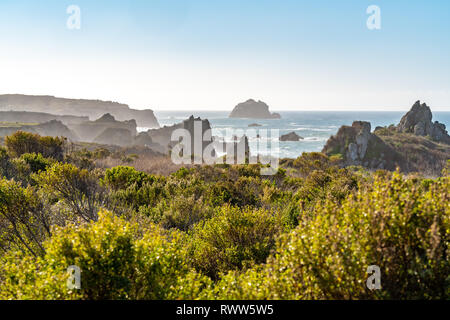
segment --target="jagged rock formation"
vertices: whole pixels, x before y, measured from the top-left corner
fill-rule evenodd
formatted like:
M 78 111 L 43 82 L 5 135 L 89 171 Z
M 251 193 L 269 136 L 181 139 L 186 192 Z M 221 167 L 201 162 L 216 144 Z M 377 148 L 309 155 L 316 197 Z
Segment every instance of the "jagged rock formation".
M 32 123 L 43 123 L 48 122 L 52 120 L 57 120 L 61 122 L 66 125 L 81 123 L 90 120 L 86 115 L 86 117 L 65 115 L 55 115 L 47 113 L 37 112 L 13 111 L 0 111 L 0 120 L 6 122 Z
M 355 121 L 351 127 L 342 125 L 337 134 L 329 139 L 322 151 L 329 155 L 341 154 L 344 166 L 359 165 L 372 169 L 381 169 L 394 170 L 397 166 L 403 171 L 409 172 L 414 171 L 435 176 L 440 174 L 450 156 L 450 146 L 444 125 L 437 122 L 431 123 L 432 116 L 431 111 L 427 105 L 416 102 L 412 109 L 402 118 L 398 126 L 378 127 L 371 134 L 371 126 L 369 122 Z
M 132 145 L 133 139 L 134 138 L 129 130 L 124 128 L 113 128 L 111 127 L 106 129 L 92 141 L 95 142 L 93 143 L 112 145 L 124 146 L 128 146 Z
M 265 103 L 261 101 L 257 101 L 250 99 L 245 102 L 238 104 L 233 110 L 229 116 L 229 118 L 239 118 L 262 119 L 279 119 L 282 117 L 277 113 L 271 113 L 269 110 L 269 106 Z
M 362 121 L 356 121 L 350 126 L 343 126 L 339 129 L 337 134 L 331 137 L 327 142 L 322 152 L 329 155 L 342 154 L 344 166 L 355 165 L 361 165 L 369 168 L 394 170 L 398 166 L 405 169 L 405 163 L 403 157 L 381 139 L 377 136 L 371 133 L 371 123 Z
M 0 95 L 0 111 L 19 111 L 40 112 L 51 113 L 57 115 L 87 116 L 91 119 L 96 119 L 105 113 L 109 113 L 114 116 L 117 120 L 122 121 L 136 119 L 139 127 L 159 128 L 159 124 L 152 110 L 148 109 L 144 110 L 140 110 L 130 109 L 128 105 L 122 104 L 116 102 L 95 100 L 71 99 L 58 98 L 51 96 L 8 95 Z
M 294 132 L 291 132 L 287 134 L 281 136 L 279 140 L 282 141 L 299 141 L 305 139 Z
M 178 124 L 171 126 L 164 126 L 163 128 L 157 129 L 148 130 L 147 132 L 153 142 L 159 144 L 163 149 L 165 153 L 169 153 L 172 147 L 178 143 L 177 141 L 171 141 L 172 133 L 177 129 L 184 129 L 188 130 L 191 136 L 191 144 L 192 152 L 194 152 L 195 136 L 195 123 L 198 122 L 198 127 L 203 138 L 202 145 L 202 151 L 212 142 L 211 129 L 210 123 L 207 119 L 203 120 L 200 118 L 194 118 L 192 115 L 190 118 Z
M 428 136 L 435 141 L 450 144 L 450 137 L 447 133 L 445 125 L 438 122 L 432 122 L 432 113 L 429 107 L 425 103 L 421 104 L 418 100 L 412 107 L 410 111 L 403 116 L 400 122 L 397 127 L 398 132 L 407 133 L 412 133 L 419 136 Z
M 52 120 L 46 123 L 36 124 L 30 124 L 22 123 L 24 124 L 16 123 L 0 123 L 0 136 L 7 136 L 12 134 L 18 131 L 23 131 L 27 132 L 36 133 L 42 136 L 51 136 L 55 137 L 58 136 L 62 136 L 68 138 L 69 140 L 76 141 L 79 139 L 77 135 L 61 122 L 57 120 Z
M 137 125 L 134 119 L 126 121 L 117 121 L 111 114 L 107 113 L 98 119 L 94 121 L 86 121 L 82 123 L 78 124 L 71 125 L 70 127 L 78 136 L 81 141 L 87 142 L 91 142 L 98 141 L 100 138 L 102 141 L 109 141 L 109 143 L 103 142 L 102 143 L 112 144 L 120 133 L 133 138 L 137 135 Z M 103 135 L 103 134 L 106 129 L 111 135 L 112 133 L 114 138 L 108 139 L 108 137 Z M 118 139 L 121 141 L 128 141 L 128 138 Z M 130 132 L 129 133 L 125 133 L 124 129 Z M 117 130 L 117 133 L 114 133 L 114 130 Z
M 151 137 L 145 132 L 140 132 L 134 139 L 133 144 L 136 145 L 146 146 L 147 145 L 152 145 L 153 143 L 153 141 Z

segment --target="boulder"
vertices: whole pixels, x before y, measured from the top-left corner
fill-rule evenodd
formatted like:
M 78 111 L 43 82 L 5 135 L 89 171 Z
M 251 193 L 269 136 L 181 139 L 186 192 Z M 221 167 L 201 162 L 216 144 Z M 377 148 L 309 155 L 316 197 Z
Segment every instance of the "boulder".
M 294 132 L 291 132 L 287 134 L 281 136 L 279 140 L 282 141 L 299 141 L 304 139 L 304 138 L 298 135 Z

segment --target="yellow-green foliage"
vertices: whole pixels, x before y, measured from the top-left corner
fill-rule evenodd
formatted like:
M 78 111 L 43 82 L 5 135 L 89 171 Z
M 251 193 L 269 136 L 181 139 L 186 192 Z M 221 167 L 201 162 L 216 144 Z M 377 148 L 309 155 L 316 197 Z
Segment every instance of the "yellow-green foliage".
M 82 226 L 70 225 L 64 228 L 56 228 L 52 237 L 45 245 L 46 253 L 42 258 L 34 258 L 20 254 L 11 254 L 4 258 L 1 268 L 0 298 L 7 299 L 138 299 L 190 298 L 203 288 L 211 286 L 208 279 L 192 271 L 187 267 L 185 251 L 181 245 L 181 236 L 176 233 L 167 233 L 156 227 L 151 228 L 139 237 L 137 227 L 103 210 L 99 215 L 99 220 Z M 68 278 L 67 267 L 77 265 L 81 270 L 81 289 L 69 290 L 66 284 Z
M 340 156 L 330 157 L 320 153 L 305 153 L 297 159 L 283 159 L 276 176 L 260 176 L 261 165 L 206 165 L 183 168 L 168 176 L 155 175 L 124 166 L 109 169 L 97 168 L 100 159 L 110 153 L 106 149 L 97 151 L 79 150 L 66 155 L 62 162 L 62 140 L 25 133 L 17 133 L 8 139 L 7 149 L 0 147 L 0 299 L 348 299 L 450 299 L 450 266 L 448 250 L 450 235 L 450 180 L 447 167 L 440 178 L 426 178 L 381 170 L 372 172 L 360 167 L 340 167 Z M 381 290 L 370 291 L 366 286 L 369 265 L 378 265 L 381 271 Z M 68 277 L 67 268 L 73 264 L 81 268 L 81 290 L 68 290 L 66 283 Z
M 301 220 L 300 225 L 290 233 L 283 235 L 279 241 L 276 253 L 268 260 L 267 264 L 252 269 L 243 274 L 231 273 L 224 277 L 216 286 L 210 295 L 228 299 L 362 299 L 368 298 L 409 299 L 450 298 L 450 264 L 448 251 L 450 231 L 450 203 L 449 195 L 450 179 L 424 180 L 403 177 L 397 172 L 390 177 L 377 176 L 370 191 L 361 191 L 355 196 L 348 197 L 341 206 L 328 200 L 325 204 L 318 204 L 312 217 Z M 381 290 L 371 292 L 366 288 L 367 268 L 371 265 L 378 265 L 381 269 Z
M 67 141 L 63 138 L 46 136 L 47 137 L 41 137 L 40 135 L 21 131 L 19 131 L 5 138 L 5 143 L 7 148 L 13 157 L 18 157 L 25 153 L 41 153 L 45 157 L 50 157 L 58 160 L 62 160 L 63 156 L 65 141 Z
M 33 175 L 33 180 L 43 189 L 57 199 L 61 199 L 66 205 L 70 207 L 72 211 L 85 221 L 95 220 L 98 209 L 104 204 L 104 190 L 99 184 L 99 177 L 96 171 L 89 171 L 85 169 L 80 169 L 71 164 L 56 163 L 45 171 Z
M 0 178 L 0 248 L 5 251 L 12 250 L 20 250 L 27 251 L 35 256 L 41 254 L 43 251 L 41 244 L 43 240 L 49 233 L 45 223 L 48 217 L 43 209 L 32 188 L 22 188 L 19 183 Z
M 265 210 L 261 209 L 257 210 L 248 208 L 240 209 L 237 207 L 223 206 L 214 217 L 199 224 L 195 227 L 192 233 L 191 252 L 193 262 L 197 269 L 216 279 L 219 273 L 242 268 L 257 263 L 263 263 L 275 245 L 275 237 L 280 230 L 279 223 L 277 223 L 277 218 Z

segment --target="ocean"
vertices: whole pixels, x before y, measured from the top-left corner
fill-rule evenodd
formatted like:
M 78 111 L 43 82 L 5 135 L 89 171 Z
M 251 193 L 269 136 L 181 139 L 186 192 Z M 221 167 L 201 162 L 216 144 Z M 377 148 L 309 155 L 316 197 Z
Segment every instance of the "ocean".
M 304 152 L 321 151 L 329 137 L 335 134 L 342 125 L 351 125 L 354 120 L 370 121 L 373 131 L 376 126 L 388 126 L 391 124 L 398 124 L 405 111 L 396 112 L 376 111 L 357 112 L 351 111 L 297 111 L 279 112 L 282 118 L 270 120 L 250 119 L 228 119 L 229 111 L 217 111 L 213 112 L 203 111 L 156 111 L 155 114 L 161 126 L 167 125 L 169 126 L 187 119 L 191 115 L 209 120 L 212 128 L 213 135 L 224 135 L 226 129 L 241 130 L 255 129 L 257 131 L 261 129 L 278 129 L 281 136 L 282 135 L 293 131 L 305 139 L 298 142 L 279 142 L 279 151 L 277 155 L 282 158 L 285 157 L 294 158 L 299 156 Z M 433 121 L 438 121 L 445 124 L 448 129 L 450 125 L 450 112 L 433 112 Z M 253 139 L 250 139 L 250 150 L 254 152 L 256 143 Z M 261 127 L 249 128 L 248 124 L 256 123 L 262 125 Z M 146 131 L 148 128 L 138 128 L 139 131 Z

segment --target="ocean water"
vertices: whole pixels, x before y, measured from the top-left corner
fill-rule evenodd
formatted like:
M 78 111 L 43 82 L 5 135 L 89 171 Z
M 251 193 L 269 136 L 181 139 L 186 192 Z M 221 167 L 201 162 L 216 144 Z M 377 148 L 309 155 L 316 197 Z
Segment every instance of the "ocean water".
M 282 135 L 293 131 L 305 139 L 298 142 L 279 142 L 279 149 L 278 156 L 296 158 L 304 152 L 321 151 L 329 137 L 335 134 L 342 125 L 351 125 L 354 120 L 370 121 L 373 131 L 376 126 L 387 126 L 391 124 L 397 124 L 406 112 L 382 112 L 370 111 L 365 112 L 343 111 L 324 111 L 318 112 L 314 111 L 280 112 L 282 119 L 263 120 L 249 119 L 232 119 L 228 118 L 229 112 L 219 111 L 212 112 L 204 111 L 160 111 L 155 114 L 161 126 L 178 123 L 186 119 L 191 115 L 209 120 L 212 127 L 213 135 L 224 135 L 227 129 L 242 130 L 255 129 L 257 132 L 262 129 L 278 129 L 281 136 Z M 433 121 L 438 121 L 445 124 L 448 129 L 450 125 L 450 112 L 433 112 Z M 250 139 L 250 149 L 253 153 L 257 149 L 255 139 Z M 257 123 L 263 126 L 260 127 L 249 128 L 248 124 Z M 145 128 L 137 128 L 141 131 L 148 130 Z M 273 140 L 273 136 L 268 138 Z M 259 149 L 259 153 L 263 153 Z

